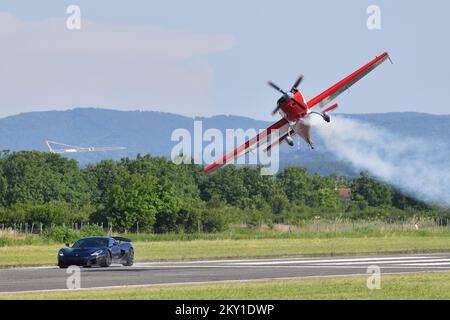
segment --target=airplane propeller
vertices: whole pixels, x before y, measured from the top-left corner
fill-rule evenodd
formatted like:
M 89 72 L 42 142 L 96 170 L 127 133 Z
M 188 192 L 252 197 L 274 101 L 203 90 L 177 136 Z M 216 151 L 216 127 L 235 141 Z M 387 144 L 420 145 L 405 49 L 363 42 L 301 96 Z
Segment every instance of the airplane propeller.
M 293 93 L 297 90 L 298 86 L 302 83 L 304 77 L 302 76 L 304 75 L 300 75 L 297 79 L 293 86 L 292 85 L 291 92 Z
M 283 94 L 283 98 L 290 101 L 291 100 L 303 109 L 306 110 L 306 106 L 302 103 L 293 98 L 293 96 L 297 91 L 299 86 L 302 82 L 304 77 L 302 76 L 304 75 L 300 75 L 295 82 L 290 91 L 291 95 L 283 90 L 278 86 L 271 81 L 268 81 L 268 85 L 270 86 L 279 92 Z M 278 112 L 281 107 L 279 103 L 276 108 L 273 110 L 272 115 L 274 115 Z
M 271 81 L 268 81 L 269 86 L 270 86 L 284 95 L 288 94 L 279 87 Z

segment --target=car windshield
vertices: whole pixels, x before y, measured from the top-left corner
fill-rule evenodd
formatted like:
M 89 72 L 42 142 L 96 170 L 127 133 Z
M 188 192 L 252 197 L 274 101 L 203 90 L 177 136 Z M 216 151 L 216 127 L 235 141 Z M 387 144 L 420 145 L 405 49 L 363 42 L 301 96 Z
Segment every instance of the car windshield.
M 108 239 L 102 238 L 87 238 L 85 239 L 81 239 L 74 243 L 75 244 L 71 247 L 74 248 L 78 248 L 76 249 L 85 248 L 94 248 L 107 247 L 108 245 Z

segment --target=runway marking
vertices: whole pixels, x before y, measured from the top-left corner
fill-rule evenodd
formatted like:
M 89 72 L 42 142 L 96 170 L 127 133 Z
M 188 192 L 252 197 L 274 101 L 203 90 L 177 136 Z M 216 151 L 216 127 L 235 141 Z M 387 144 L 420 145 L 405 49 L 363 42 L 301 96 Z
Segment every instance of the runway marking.
M 218 260 L 184 261 L 146 262 L 138 262 L 131 268 L 200 268 L 235 267 L 280 266 L 292 267 L 296 264 L 314 266 L 312 265 L 337 266 L 345 266 L 375 264 L 396 264 L 406 266 L 446 266 L 450 262 L 450 258 L 446 258 L 442 259 L 442 254 L 432 254 L 434 255 L 412 256 L 380 257 L 347 258 L 343 259 L 339 258 L 330 259 L 298 258 L 283 258 L 279 260 L 275 258 L 271 259 L 240 259 Z M 41 266 L 37 267 L 18 267 L 14 268 L 0 269 L 0 273 L 18 270 L 59 269 L 55 266 Z M 114 265 L 111 267 L 121 267 L 121 265 Z
M 333 263 L 326 264 L 329 265 L 341 266 L 352 265 L 365 265 L 374 262 L 377 264 L 392 264 L 403 265 L 406 263 L 418 263 L 439 262 L 450 262 L 450 259 L 424 259 L 420 260 L 404 260 L 384 261 L 377 261 L 357 262 L 351 262 Z
M 273 265 L 275 266 L 267 265 L 257 265 L 253 266 L 249 265 L 203 265 L 197 266 L 193 265 L 189 266 L 159 266 L 161 267 L 147 266 L 137 267 L 135 268 L 156 269 L 210 269 L 214 268 L 218 269 L 233 268 L 240 268 L 245 269 L 254 268 L 263 269 L 274 268 L 293 269 L 297 268 L 310 269 L 314 268 L 335 269 L 364 269 L 371 263 L 364 265 L 351 266 L 353 265 L 345 266 L 340 266 L 331 264 L 327 265 L 326 264 L 318 265 L 314 264 L 308 265 Z M 420 264 L 415 264 L 418 266 L 408 266 L 400 264 L 393 264 L 391 265 L 385 265 L 385 269 L 434 269 L 431 267 L 423 266 Z M 444 268 L 449 269 L 443 266 L 440 268 Z
M 422 256 L 411 256 L 407 257 L 399 257 L 365 258 L 338 259 L 331 259 L 309 260 L 298 260 L 276 261 L 257 261 L 253 262 L 233 263 L 230 264 L 245 265 L 270 265 L 293 264 L 295 263 L 300 264 L 320 264 L 327 263 L 334 264 L 343 263 L 347 263 L 350 265 L 360 262 L 365 262 L 361 264 L 365 264 L 368 262 L 376 262 L 387 261 L 387 263 L 392 263 L 396 260 L 405 260 L 407 261 L 415 259 L 431 259 L 427 256 L 420 257 Z
M 404 266 L 420 266 L 418 265 L 423 266 L 450 266 L 450 262 L 444 262 L 440 263 L 428 263 L 416 264 L 418 263 L 414 264 L 415 263 L 411 264 L 404 264 Z M 448 259 L 447 261 L 449 261 Z
M 203 260 L 188 260 L 184 261 L 180 260 L 172 261 L 145 261 L 134 263 L 137 264 L 148 265 L 152 265 L 165 264 L 163 263 L 170 264 L 180 263 L 185 264 L 199 264 L 216 263 L 231 262 L 229 263 L 236 262 L 240 262 L 265 261 L 269 261 L 290 260 L 297 259 L 301 260 L 308 259 L 308 257 L 303 257 L 293 258 L 285 257 L 275 258 L 277 257 L 271 258 L 259 258 L 255 257 L 257 258 L 229 259 L 225 259 Z
M 279 264 L 302 263 L 315 263 L 320 262 L 325 263 L 332 262 L 373 261 L 411 259 L 442 258 L 442 253 L 432 253 L 430 254 L 424 254 L 420 256 L 403 256 L 389 257 L 388 253 L 385 257 L 373 257 L 367 256 L 363 258 L 357 258 L 359 257 L 342 259 L 338 258 L 334 259 L 319 259 L 316 257 L 301 257 L 291 258 L 287 257 L 275 258 L 258 258 L 236 259 L 218 259 L 189 261 L 148 261 L 136 262 L 133 267 L 161 266 L 188 265 L 211 264 L 211 263 L 226 264 L 246 264 L 251 265 L 262 264 Z M 49 265 L 47 266 L 39 266 L 0 268 L 0 272 L 12 270 L 54 269 L 58 269 L 58 267 L 54 265 Z
M 4 271 L 15 270 L 31 270 L 48 269 L 56 269 L 59 267 L 55 266 L 31 266 L 27 267 L 17 267 L 1 268 L 0 266 L 0 272 Z

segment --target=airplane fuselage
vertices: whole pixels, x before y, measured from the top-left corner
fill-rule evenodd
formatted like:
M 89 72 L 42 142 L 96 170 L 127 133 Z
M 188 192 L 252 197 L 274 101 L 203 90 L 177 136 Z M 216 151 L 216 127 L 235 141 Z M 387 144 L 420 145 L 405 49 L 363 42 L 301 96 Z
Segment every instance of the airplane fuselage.
M 280 108 L 280 112 L 283 117 L 290 123 L 295 123 L 301 118 L 305 116 L 308 112 L 307 102 L 305 100 L 303 95 L 299 89 L 293 95 L 291 94 L 283 96 L 279 99 L 277 103 L 279 104 Z M 306 109 L 302 108 L 301 106 L 291 99 L 293 97 L 297 101 L 304 105 Z
M 282 117 L 286 119 L 290 125 L 290 128 L 288 132 L 286 137 L 282 137 L 283 139 L 288 137 L 295 132 L 300 136 L 312 147 L 313 142 L 312 141 L 309 134 L 310 128 L 308 124 L 304 122 L 302 118 L 308 115 L 310 111 L 302 93 L 299 89 L 294 94 L 290 93 L 284 95 L 279 99 L 277 103 L 280 107 L 279 111 Z M 290 142 L 289 145 L 294 146 Z

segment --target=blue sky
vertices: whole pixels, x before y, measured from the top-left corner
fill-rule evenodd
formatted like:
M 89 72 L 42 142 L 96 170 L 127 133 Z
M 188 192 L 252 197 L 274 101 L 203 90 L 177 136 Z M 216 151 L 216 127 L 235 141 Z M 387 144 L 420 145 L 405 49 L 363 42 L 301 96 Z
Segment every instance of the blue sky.
M 22 112 L 94 106 L 128 110 L 157 110 L 198 116 L 220 114 L 233 114 L 268 120 L 278 96 L 265 82 L 271 80 L 287 89 L 301 72 L 306 76 L 302 88 L 306 97 L 311 98 L 384 51 L 390 52 L 395 65 L 384 64 L 353 87 L 350 93 L 339 96 L 340 113 L 365 113 L 411 111 L 448 114 L 450 67 L 447 16 L 450 11 L 450 3 L 446 1 L 421 2 L 372 0 L 320 1 L 195 1 L 33 1 L 0 1 L 0 38 L 4 39 L 0 59 L 0 85 L 3 89 L 0 111 L 1 117 Z M 81 7 L 82 27 L 80 31 L 65 30 L 66 8 L 70 3 Z M 368 30 L 366 8 L 373 3 L 381 8 L 381 30 Z

